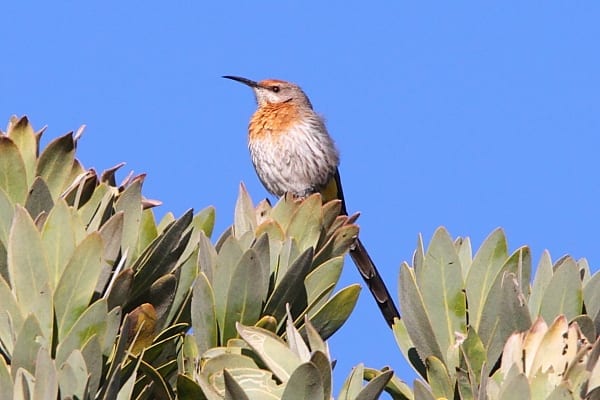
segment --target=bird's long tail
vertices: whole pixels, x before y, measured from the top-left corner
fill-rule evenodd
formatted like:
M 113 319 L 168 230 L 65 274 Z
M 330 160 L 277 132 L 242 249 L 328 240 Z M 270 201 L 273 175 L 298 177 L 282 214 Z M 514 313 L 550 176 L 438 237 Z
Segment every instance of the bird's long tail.
M 350 251 L 350 255 L 360 274 L 370 290 L 388 325 L 392 327 L 395 318 L 400 318 L 399 312 L 388 290 L 386 285 L 361 240 L 357 237 Z M 335 198 L 341 200 L 341 214 L 348 215 L 344 198 L 339 171 L 337 169 L 333 178 L 330 183 L 322 193 L 326 201 Z
M 381 312 L 389 326 L 392 327 L 394 322 L 394 318 L 400 318 L 399 312 L 394 303 L 385 283 L 374 264 L 366 249 L 358 236 L 350 251 L 350 255 L 358 270 L 372 294 Z

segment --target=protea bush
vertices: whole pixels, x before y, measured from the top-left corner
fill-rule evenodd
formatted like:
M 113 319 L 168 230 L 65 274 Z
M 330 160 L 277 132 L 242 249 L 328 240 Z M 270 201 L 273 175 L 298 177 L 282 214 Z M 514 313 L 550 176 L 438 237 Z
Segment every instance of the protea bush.
M 102 173 L 84 167 L 74 155 L 81 130 L 52 140 L 41 150 L 42 129 L 36 133 L 26 118 L 12 118 L 6 132 L 0 132 L 0 399 L 333 399 L 332 361 L 326 340 L 338 331 L 354 309 L 361 286 L 337 287 L 345 256 L 358 233 L 355 216 L 340 216 L 340 202 L 323 203 L 317 194 L 301 202 L 282 197 L 273 207 L 266 200 L 255 205 L 241 185 L 232 226 L 215 240 L 211 240 L 216 212 L 212 207 L 176 217 L 166 212 L 158 223 L 153 209 L 161 203 L 142 196 L 143 176 L 128 176 L 118 185 L 115 176 L 121 164 Z M 377 399 L 384 390 L 394 399 L 467 399 L 594 398 L 599 396 L 600 274 L 592 276 L 586 262 L 564 257 L 552 264 L 549 254 L 543 254 L 532 283 L 531 253 L 526 246 L 509 255 L 503 231 L 494 231 L 473 257 L 469 239 L 452 239 L 443 228 L 438 229 L 426 251 L 420 239 L 411 266 L 404 262 L 400 271 L 400 302 L 404 317 L 393 325 L 400 351 L 389 353 L 405 356 L 421 376 L 412 389 L 389 369 L 375 370 L 358 364 L 349 374 L 336 398 L 364 400 Z
M 277 398 L 306 389 L 331 397 L 331 362 L 324 340 L 334 333 L 350 315 L 359 294 L 358 284 L 335 291 L 345 255 L 359 229 L 351 218 L 339 215 L 340 203 L 323 204 L 317 195 L 302 203 L 285 198 L 272 208 L 265 202 L 255 208 L 242 186 L 233 224 L 214 245 L 210 241 L 216 213 L 211 206 L 195 214 L 191 210 L 178 218 L 167 212 L 158 224 L 152 208 L 160 203 L 142 196 L 143 175 L 129 176 L 118 185 L 114 176 L 120 165 L 101 173 L 85 168 L 74 155 L 80 132 L 65 134 L 40 149 L 42 130 L 36 133 L 26 118 L 12 118 L 6 133 L 0 132 L 0 398 L 154 399 L 193 398 L 222 398 L 228 388 L 236 399 L 255 388 L 256 381 L 247 378 L 238 383 L 240 363 L 251 376 L 270 377 Z M 374 382 L 366 388 L 374 399 L 391 378 L 391 372 L 370 372 Z M 275 349 L 259 347 L 243 339 L 268 334 L 267 342 L 280 344 Z M 362 391 L 362 369 L 347 393 Z M 272 357 L 272 363 L 262 361 L 265 353 Z M 313 378 L 318 377 L 322 385 L 315 388 Z M 285 373 L 277 368 L 282 359 Z
M 452 240 L 446 230 L 440 228 L 436 232 L 426 252 L 420 239 L 410 268 L 406 262 L 401 267 L 399 291 L 403 318 L 393 328 L 401 351 L 424 380 L 414 381 L 414 398 L 419 399 L 460 398 L 465 399 L 564 399 L 597 398 L 600 394 L 600 364 L 597 359 L 600 354 L 600 274 L 591 275 L 586 259 L 576 261 L 567 255 L 553 264 L 547 251 L 541 258 L 531 284 L 532 266 L 530 248 L 522 247 L 509 255 L 505 234 L 499 229 L 490 234 L 473 258 L 469 239 Z

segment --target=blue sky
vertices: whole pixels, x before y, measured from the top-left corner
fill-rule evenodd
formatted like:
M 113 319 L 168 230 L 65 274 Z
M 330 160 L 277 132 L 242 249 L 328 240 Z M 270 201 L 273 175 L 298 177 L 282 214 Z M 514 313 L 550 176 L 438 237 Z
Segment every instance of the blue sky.
M 246 148 L 246 126 L 255 105 L 250 90 L 219 77 L 228 73 L 254 79 L 277 78 L 298 82 L 308 93 L 316 110 L 323 114 L 342 154 L 341 172 L 349 211 L 361 211 L 361 237 L 395 293 L 400 262 L 411 258 L 418 232 L 428 241 L 437 226 L 445 225 L 453 235 L 470 236 L 476 247 L 497 226 L 505 227 L 511 250 L 528 243 L 537 259 L 548 248 L 555 259 L 566 253 L 587 258 L 595 271 L 600 260 L 598 227 L 600 196 L 597 155 L 600 144 L 600 56 L 598 50 L 600 2 L 506 2 L 491 4 L 468 2 L 397 2 L 388 4 L 271 2 L 109 2 L 21 2 L 4 3 L 1 41 L 4 58 L 0 64 L 0 122 L 13 114 L 27 114 L 36 128 L 48 124 L 48 138 L 88 125 L 77 152 L 84 165 L 101 170 L 126 160 L 126 171 L 146 172 L 145 195 L 165 202 L 158 212 L 173 211 L 177 216 L 190 207 L 217 206 L 217 233 L 230 225 L 239 182 L 244 181 L 256 202 L 267 195 L 255 175 Z M 338 389 L 351 367 L 359 362 L 378 368 L 390 364 L 404 380 L 414 379 L 373 301 L 364 290 L 352 320 L 331 340 L 332 353 L 338 360 L 335 377 Z M 361 281 L 350 261 L 343 274 L 343 284 Z

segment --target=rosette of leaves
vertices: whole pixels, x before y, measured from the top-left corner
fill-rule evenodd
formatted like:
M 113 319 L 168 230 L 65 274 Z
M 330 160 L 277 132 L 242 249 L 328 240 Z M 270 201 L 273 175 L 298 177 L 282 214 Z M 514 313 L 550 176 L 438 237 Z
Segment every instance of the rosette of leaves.
M 576 320 L 569 324 L 565 316 L 560 315 L 549 327 L 540 316 L 528 331 L 512 333 L 506 343 L 502 355 L 500 367 L 487 382 L 487 394 L 489 399 L 498 399 L 506 395 L 518 392 L 521 398 L 559 399 L 596 398 L 600 395 L 600 363 L 598 359 L 600 352 L 600 341 L 590 344 L 588 337 L 584 334 Z
M 352 285 L 335 292 L 335 287 L 340 276 L 343 260 L 359 231 L 354 222 L 356 217 L 340 216 L 340 203 L 336 201 L 323 204 L 319 195 L 312 196 L 301 202 L 285 196 L 273 207 L 265 200 L 255 207 L 242 184 L 236 207 L 233 226 L 220 237 L 214 249 L 201 234 L 199 250 L 199 273 L 193 288 L 191 310 L 193 333 L 186 335 L 179 361 L 180 373 L 177 384 L 178 398 L 220 399 L 307 398 L 331 398 L 331 363 L 325 340 L 335 332 L 348 317 L 357 300 L 359 285 Z M 350 376 L 340 395 L 342 399 L 376 399 L 384 388 L 400 399 L 411 398 L 410 389 L 391 375 L 391 370 L 378 371 L 358 366 Z M 365 379 L 371 382 L 363 388 L 362 383 Z
M 35 132 L 26 118 L 11 118 L 6 134 L 0 131 L 0 305 L 0 393 L 9 398 L 129 398 L 174 398 L 174 391 L 167 382 L 176 375 L 176 344 L 189 325 L 189 308 L 192 284 L 197 274 L 196 259 L 191 257 L 197 249 L 199 233 L 210 235 L 214 220 L 214 210 L 209 208 L 194 216 L 191 211 L 176 220 L 170 213 L 157 225 L 151 207 L 159 203 L 142 198 L 141 189 L 144 176 L 130 177 L 117 186 L 114 175 L 119 166 L 98 175 L 93 169 L 85 169 L 75 157 L 76 143 L 82 132 L 70 133 L 51 141 L 44 149 L 39 149 L 43 130 Z
M 284 340 L 270 331 L 262 328 L 237 324 L 236 329 L 241 339 L 230 340 L 226 347 L 215 348 L 205 353 L 200 362 L 197 345 L 192 335 L 186 338 L 181 362 L 185 373 L 178 377 L 178 395 L 180 399 L 204 399 L 213 400 L 225 398 L 240 400 L 249 399 L 320 399 L 327 400 L 332 399 L 332 363 L 327 345 L 307 318 L 304 323 L 304 335 L 295 327 L 290 317 L 287 321 Z M 338 399 L 377 399 L 394 375 L 391 370 L 376 371 L 367 370 L 361 364 L 352 371 L 341 390 Z M 370 377 L 370 382 L 363 387 L 364 376 Z
M 236 207 L 233 226 L 219 238 L 214 248 L 204 236 L 200 236 L 199 261 L 200 271 L 195 285 L 192 303 L 192 320 L 200 354 L 212 348 L 227 345 L 228 340 L 239 337 L 236 323 L 260 326 L 282 336 L 285 332 L 286 303 L 290 305 L 290 314 L 296 326 L 302 328 L 305 315 L 309 317 L 319 334 L 325 339 L 332 335 L 348 318 L 356 303 L 360 289 L 357 283 L 333 292 L 342 271 L 343 259 L 359 231 L 352 218 L 339 215 L 340 202 L 330 202 L 323 205 L 318 194 L 301 202 L 284 197 L 273 207 L 265 200 L 255 207 L 242 184 Z
M 597 346 L 600 329 L 600 274 L 592 275 L 585 259 L 577 261 L 566 255 L 553 264 L 547 251 L 541 256 L 534 279 L 530 282 L 532 267 L 529 247 L 521 247 L 510 255 L 503 230 L 498 229 L 487 238 L 473 258 L 469 238 L 453 240 L 445 229 L 440 228 L 435 233 L 426 251 L 420 238 L 413 258 L 412 267 L 405 263 L 401 266 L 399 292 L 403 318 L 393 328 L 400 350 L 423 379 L 415 381 L 414 390 L 415 398 L 431 399 L 460 397 L 466 399 L 485 398 L 493 378 L 495 387 L 501 387 L 500 391 L 490 388 L 490 393 L 500 393 L 498 398 L 536 398 L 536 385 L 545 385 L 545 393 L 565 393 L 554 375 L 543 369 L 535 381 L 530 381 L 521 369 L 498 370 L 506 343 L 515 332 L 525 332 L 531 328 L 534 320 L 553 321 L 560 316 L 561 334 L 582 339 Z M 548 340 L 540 343 L 537 353 L 559 358 L 564 348 L 557 345 L 558 341 Z M 576 388 L 591 388 L 589 375 L 577 374 L 581 379 Z M 514 385 L 503 384 L 517 375 Z M 575 358 L 566 366 L 576 368 Z M 575 391 L 570 398 L 579 398 L 580 393 Z

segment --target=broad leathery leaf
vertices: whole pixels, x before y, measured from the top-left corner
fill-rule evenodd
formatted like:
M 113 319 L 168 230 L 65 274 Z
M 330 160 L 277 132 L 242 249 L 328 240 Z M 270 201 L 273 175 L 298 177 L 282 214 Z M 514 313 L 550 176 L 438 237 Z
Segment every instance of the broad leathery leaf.
M 528 301 L 529 310 L 532 317 L 537 317 L 540 313 L 541 306 L 543 297 L 546 291 L 546 288 L 550 282 L 553 274 L 551 257 L 547 249 L 542 255 L 536 269 L 536 272 Z
M 357 225 L 352 224 L 343 226 L 336 230 L 329 241 L 318 251 L 314 258 L 314 264 L 319 265 L 331 258 L 344 255 L 348 252 L 350 248 L 354 243 L 358 234 L 359 229 Z
M 286 194 L 280 198 L 276 204 L 271 210 L 270 217 L 274 220 L 286 230 L 296 209 L 299 207 L 299 202 L 295 200 L 291 194 Z
M 48 187 L 41 177 L 36 177 L 30 189 L 26 200 L 25 207 L 33 218 L 36 219 L 41 214 L 50 212 L 54 204 L 51 194 Z
M 529 373 L 534 374 L 541 369 L 542 372 L 546 372 L 550 367 L 556 374 L 561 374 L 562 368 L 566 368 L 568 364 L 574 357 L 577 350 L 577 344 L 578 338 L 577 331 L 573 326 L 569 327 L 568 322 L 564 315 L 559 315 L 547 329 L 537 347 L 536 351 L 530 353 L 529 356 L 533 358 Z M 529 350 L 526 347 L 525 351 Z
M 75 143 L 71 132 L 50 142 L 40 155 L 36 167 L 36 176 L 41 176 L 47 184 L 54 200 L 56 200 L 66 187 L 68 183 L 66 179 L 70 176 L 72 169 L 74 160 L 75 148 Z
M 199 354 L 202 354 L 209 349 L 218 345 L 215 303 L 215 298 L 213 290 L 205 274 L 200 272 L 197 277 L 192 290 L 191 311 L 192 326 Z
M 59 364 L 59 381 L 61 397 L 68 398 L 83 398 L 88 378 L 88 373 L 85 361 L 80 351 L 76 348 L 63 363 Z
M 60 197 L 64 199 L 68 204 L 76 209 L 78 209 L 90 200 L 99 182 L 96 172 L 92 169 L 86 171 L 78 160 L 74 159 L 73 165 L 70 176 L 66 180 L 68 184 L 67 188 L 62 192 Z
M 137 255 L 137 245 L 142 215 L 142 196 L 141 191 L 143 179 L 139 178 L 133 181 L 119 196 L 115 204 L 115 212 L 124 211 L 124 219 L 121 248 L 124 251 L 128 249 L 129 258 L 126 265 L 130 265 Z
M 108 313 L 105 319 L 107 328 L 106 329 L 104 336 L 99 336 L 100 343 L 102 347 L 102 352 L 106 357 L 110 354 L 113 348 L 120 327 L 122 310 L 121 307 L 113 307 Z
M 198 245 L 198 255 L 197 260 L 198 268 L 198 272 L 204 272 L 209 282 L 213 282 L 213 278 L 215 274 L 215 271 L 217 263 L 217 253 L 214 247 L 209 240 L 205 234 L 202 231 L 199 236 Z
M 13 383 L 12 379 L 10 375 L 9 368 L 4 357 L 0 357 L 0 392 L 8 399 L 13 399 Z
M 304 291 L 303 285 L 299 285 L 299 282 L 303 282 L 310 269 L 313 256 L 313 248 L 308 248 L 301 254 L 295 260 L 288 269 L 285 275 L 276 287 L 264 308 L 264 314 L 272 315 L 278 320 L 282 320 L 285 314 L 285 303 L 293 304 Z
M 283 400 L 323 399 L 325 391 L 324 392 L 323 382 L 316 366 L 310 362 L 302 364 L 292 373 L 281 398 Z
M 306 362 L 310 361 L 311 353 L 308 347 L 303 338 L 295 327 L 290 312 L 288 304 L 287 308 L 286 329 L 286 337 L 288 344 L 289 348 L 300 358 L 302 362 Z
M 155 337 L 156 331 L 156 324 L 157 316 L 155 308 L 149 303 L 143 303 L 130 312 L 126 318 L 132 319 L 133 323 L 127 337 L 136 339 L 130 344 L 130 352 L 135 355 L 139 354 L 143 349 L 149 347 L 152 343 Z
M 257 255 L 258 261 L 260 265 L 261 271 L 260 278 L 264 279 L 263 280 L 262 285 L 262 289 L 263 295 L 262 302 L 266 302 L 268 294 L 268 289 L 270 284 L 271 270 L 271 255 L 269 242 L 269 238 L 267 234 L 262 234 L 255 240 L 251 247 Z
M 166 321 L 168 314 L 172 307 L 176 291 L 178 285 L 178 281 L 175 274 L 171 273 L 162 276 L 152 283 L 149 289 L 148 296 L 150 302 L 156 310 L 156 328 L 157 332 L 167 325 Z
M 42 332 L 39 322 L 34 314 L 29 314 L 18 333 L 11 360 L 11 375 L 14 381 L 18 370 L 22 368 L 32 373 L 35 371 L 35 361 L 39 350 L 42 346 L 41 340 Z
M 570 388 L 568 383 L 563 382 L 557 386 L 550 394 L 545 400 L 557 400 L 570 399 L 574 399 L 573 391 Z M 595 397 L 590 395 L 589 399 L 593 399 Z
M 17 120 L 14 124 L 11 124 L 8 130 L 7 135 L 18 148 L 21 156 L 23 160 L 27 178 L 26 183 L 28 187 L 33 182 L 35 175 L 34 173 L 37 159 L 38 144 L 35 135 L 33 128 L 29 122 L 27 117 L 23 116 Z
M 100 342 L 97 335 L 93 335 L 85 344 L 81 350 L 82 355 L 85 361 L 87 370 L 89 375 L 88 382 L 88 391 L 93 394 L 97 393 L 100 382 L 103 377 L 103 356 Z
M 304 284 L 307 294 L 307 301 L 309 309 L 313 307 L 313 304 L 324 302 L 324 299 L 328 297 L 339 280 L 343 265 L 343 257 L 339 256 L 331 259 L 318 266 L 308 274 L 304 280 Z
M 285 383 L 287 382 L 294 370 L 301 364 L 301 360 L 295 355 L 280 338 L 268 331 L 260 328 L 244 326 L 238 323 L 236 327 L 240 336 L 244 339 L 278 379 Z
M 128 268 L 121 271 L 116 277 L 106 297 L 109 309 L 125 304 L 130 297 L 133 284 L 133 277 L 134 273 L 133 270 Z
M 198 258 L 198 250 L 197 248 L 188 259 L 178 268 L 174 272 L 177 278 L 177 285 L 172 303 L 169 309 L 168 315 L 166 319 L 167 323 L 173 323 L 177 321 L 183 321 L 190 323 L 189 317 L 182 319 L 186 312 L 185 310 L 190 301 L 192 291 L 192 287 L 197 276 L 198 272 L 197 262 Z
M 212 285 L 214 293 L 222 293 L 223 295 L 215 297 L 215 309 L 219 326 L 224 326 L 225 322 L 225 315 L 227 299 L 225 295 L 228 291 L 231 284 L 232 277 L 244 253 L 235 237 L 229 236 L 223 243 L 217 256 L 215 273 L 213 277 Z
M 570 323 L 576 323 L 581 331 L 582 335 L 591 343 L 593 343 L 597 337 L 596 328 L 593 320 L 586 314 L 582 314 L 572 319 Z
M 337 217 L 340 216 L 342 202 L 338 199 L 334 199 L 324 204 L 321 211 L 322 215 L 322 220 L 323 220 L 322 224 L 324 228 L 328 230 L 333 224 Z
M 236 203 L 234 217 L 234 223 L 233 228 L 235 237 L 239 238 L 247 232 L 254 232 L 257 226 L 256 216 L 253 203 L 243 183 L 240 184 L 238 197 Z
M 414 398 L 420 400 L 437 400 L 431 392 L 431 389 L 427 386 L 428 385 L 420 380 L 415 380 L 414 383 Z
M 0 240 L 6 248 L 8 242 L 9 234 L 12 221 L 14 214 L 14 206 L 5 191 L 0 187 Z
M 192 224 L 196 229 L 201 230 L 208 238 L 212 235 L 214 227 L 216 215 L 216 210 L 213 206 L 209 206 L 200 211 L 194 216 Z
M 409 361 L 411 365 L 417 373 L 423 377 L 427 376 L 426 375 L 425 367 L 422 360 L 416 355 L 417 360 L 414 360 L 416 349 L 410 337 L 405 324 L 405 318 L 396 320 L 392 328 L 396 342 L 405 359 Z
M 313 325 L 323 339 L 326 340 L 338 330 L 347 320 L 355 307 L 361 288 L 359 284 L 353 284 L 339 291 L 319 309 L 312 315 L 309 316 Z
M 7 282 L 0 275 L 0 302 L 1 306 L 0 315 L 0 342 L 9 347 L 10 354 L 12 352 L 13 333 L 21 329 L 21 326 L 25 318 L 18 303 Z
M 131 332 L 134 322 L 131 318 L 123 318 L 123 321 L 118 338 L 111 354 L 112 361 L 106 374 L 108 383 L 103 385 L 100 394 L 96 396 L 105 400 L 111 400 L 117 397 L 118 395 L 122 380 L 127 379 L 127 373 L 131 373 L 131 370 L 128 371 L 124 369 L 122 363 L 128 356 L 127 350 L 129 342 L 133 340 L 133 337 L 129 337 L 129 332 Z M 142 359 L 138 358 L 138 362 Z
M 152 209 L 146 209 L 142 211 L 137 245 L 137 254 L 141 254 L 152 242 L 158 235 L 158 231 L 153 211 Z
M 588 283 L 592 276 L 591 270 L 588 262 L 586 258 L 582 258 L 577 260 L 577 265 L 580 272 L 581 282 L 582 280 L 582 285 L 584 286 Z
M 382 373 L 386 373 L 391 372 L 391 376 L 385 385 L 384 389 L 393 399 L 398 400 L 414 400 L 414 396 L 411 387 L 392 373 L 394 372 L 386 367 L 380 371 L 373 369 L 369 368 L 365 368 L 364 374 L 366 379 L 370 381 L 379 377 Z
M 508 338 L 513 332 L 526 330 L 530 327 L 532 322 L 529 313 L 525 299 L 522 296 L 517 276 L 512 272 L 505 272 L 497 277 L 489 292 L 485 303 L 478 333 L 485 349 L 487 349 L 487 368 L 492 368 L 495 362 L 501 354 L 504 344 Z
M 95 187 L 90 199 L 78 209 L 82 219 L 87 227 L 94 218 L 96 214 L 104 215 L 106 204 L 112 199 L 113 195 L 116 195 L 117 189 L 109 187 L 106 183 L 101 183 Z M 96 226 L 90 226 L 89 228 L 96 230 L 101 225 L 97 224 Z
M 168 367 L 163 365 L 160 372 L 148 362 L 147 362 L 142 359 L 139 365 L 140 376 L 142 376 L 150 381 L 152 386 L 151 393 L 153 397 L 160 399 L 175 399 L 175 394 L 170 386 L 165 380 L 165 378 L 162 374 L 169 375 Z M 124 397 L 125 400 L 130 400 L 132 396 Z M 171 365 L 175 364 L 171 361 Z M 176 370 L 176 366 L 175 368 L 172 370 Z M 146 391 L 146 388 L 142 389 Z
M 321 337 L 316 329 L 309 320 L 307 316 L 305 316 L 304 328 L 305 332 L 310 349 L 313 354 L 316 352 L 321 352 L 329 358 L 329 352 L 328 347 L 325 341 Z
M 73 350 L 83 348 L 84 344 L 93 336 L 96 335 L 101 343 L 105 343 L 105 339 L 109 333 L 110 339 L 114 339 L 115 332 L 109 332 L 107 328 L 112 316 L 107 313 L 107 308 L 106 301 L 102 299 L 95 302 L 85 309 L 85 310 L 77 320 L 61 342 L 58 344 L 55 358 L 58 366 L 66 361 Z M 121 314 L 116 314 L 117 318 Z
M 35 386 L 33 396 L 33 400 L 56 400 L 58 393 L 58 384 L 56 367 L 46 348 L 40 348 L 38 352 L 35 367 Z
M 226 367 L 227 372 L 238 382 L 241 382 L 245 393 L 252 399 L 279 399 L 283 393 L 284 389 L 284 385 L 278 384 L 274 378 L 272 373 L 266 370 L 262 370 L 255 366 L 251 368 L 233 368 L 222 366 L 220 371 L 212 374 L 209 378 L 215 391 L 221 393 L 225 393 L 225 383 L 222 370 Z
M 101 237 L 99 233 L 95 232 L 91 234 L 78 245 L 64 270 L 54 293 L 54 300 L 59 340 L 62 340 L 78 318 L 85 311 L 88 304 L 93 295 L 96 284 L 101 271 L 101 261 L 103 249 L 103 245 Z
M 210 381 L 215 391 L 221 393 L 225 393 L 225 383 L 223 373 L 224 368 L 238 382 L 242 382 L 244 391 L 251 399 L 264 399 L 271 400 L 280 399 L 284 389 L 284 385 L 278 384 L 275 380 L 272 373 L 266 370 L 262 370 L 255 366 L 251 368 L 231 368 L 223 364 L 219 371 L 210 375 Z
M 258 202 L 258 203 L 255 208 L 255 211 L 257 223 L 259 225 L 270 218 L 270 214 L 272 207 L 270 201 L 266 198 Z
M 419 290 L 414 271 L 404 262 L 401 267 L 399 282 L 399 297 L 401 310 L 405 311 L 403 314 L 403 321 L 409 336 L 417 351 L 422 360 L 430 356 L 434 356 L 442 360 L 443 357 L 440 345 L 435 336 L 433 324 L 425 307 L 423 297 Z
M 354 400 L 358 395 L 362 389 L 362 384 L 364 377 L 364 365 L 361 363 L 354 367 L 349 375 L 346 379 L 342 387 L 338 396 L 338 400 Z
M 131 267 L 135 271 L 133 292 L 131 295 L 131 300 L 135 298 L 146 290 L 150 284 L 163 275 L 172 271 L 176 266 L 190 239 L 191 233 L 188 228 L 192 220 L 192 210 L 188 210 L 184 215 L 169 226 L 143 253 L 135 262 Z
M 474 383 L 480 384 L 479 380 L 483 366 L 486 361 L 486 351 L 476 331 L 471 327 L 469 327 L 466 339 L 460 345 L 461 354 L 470 374 L 475 377 L 478 381 Z
M 221 343 L 225 343 L 229 339 L 237 336 L 236 327 L 236 323 L 238 322 L 244 325 L 252 325 L 256 323 L 261 315 L 262 303 L 267 288 L 264 284 L 263 270 L 257 255 L 251 248 L 244 253 L 232 275 L 231 282 L 226 295 L 226 300 L 224 325 L 220 327 L 222 334 Z
M 18 369 L 13 390 L 14 395 L 13 400 L 30 400 L 30 393 L 33 393 L 35 384 L 35 377 L 29 371 L 22 369 Z
M 225 388 L 225 400 L 249 400 L 249 398 L 242 388 L 231 375 L 226 369 L 223 372 Z
M 461 264 L 462 273 L 463 281 L 465 281 L 472 264 L 472 251 L 470 239 L 469 237 L 461 238 L 463 237 L 457 237 L 454 241 L 455 248 Z
M 525 375 L 521 374 L 516 374 L 506 378 L 500 390 L 498 398 L 500 400 L 529 400 L 531 397 L 529 384 L 527 379 Z
M 277 260 L 274 271 L 275 273 L 275 287 L 277 287 L 285 276 L 293 263 L 298 257 L 302 253 L 300 253 L 296 239 L 292 237 L 288 237 L 282 242 L 278 252 L 272 251 L 277 258 Z
M 416 280 L 421 293 L 425 308 L 432 324 L 434 334 L 444 357 L 440 359 L 446 363 L 453 371 L 456 366 L 452 357 L 447 357 L 446 352 L 452 349 L 458 350 L 455 346 L 455 332 L 466 334 L 466 301 L 463 289 L 462 275 L 460 263 L 457 253 L 449 234 L 444 228 L 438 228 L 435 232 L 420 268 L 415 267 Z
M 269 235 L 271 240 L 275 239 L 281 241 L 285 240 L 285 233 L 282 226 L 276 221 L 271 218 L 267 218 L 261 223 L 257 227 L 254 234 L 258 237 L 266 232 Z
M 393 375 L 393 371 L 389 370 L 380 373 L 374 378 L 361 390 L 355 400 L 371 400 L 378 399 Z
M 28 188 L 26 171 L 24 162 L 21 156 L 19 149 L 11 139 L 5 136 L 0 134 L 0 164 L 0 187 L 8 196 L 13 204 L 24 204 L 27 194 Z
M 262 328 L 267 330 L 273 333 L 276 333 L 279 325 L 277 319 L 272 316 L 268 315 L 265 315 L 257 321 L 254 325 L 254 326 Z
M 530 288 L 530 284 L 532 269 L 532 265 L 531 250 L 528 246 L 523 246 L 518 249 L 511 255 L 507 261 L 507 263 L 513 262 L 517 263 L 517 275 L 521 289 L 526 298 L 529 298 L 531 289 Z
M 236 349 L 230 346 L 227 349 L 225 353 L 213 357 L 211 356 L 204 359 L 202 367 L 202 373 L 206 376 L 210 376 L 221 373 L 224 368 L 227 368 L 235 377 L 237 370 L 244 369 L 258 369 L 256 362 L 251 358 L 245 355 L 232 353 L 236 350 L 241 351 L 241 349 Z M 272 374 L 266 371 L 268 379 L 272 379 Z M 244 347 L 246 347 L 246 343 L 242 341 Z
M 10 278 L 8 270 L 7 255 L 7 250 L 4 243 L 0 241 L 0 277 L 2 277 L 7 283 L 10 279 Z
M 321 209 L 322 205 L 320 194 L 313 194 L 304 200 L 293 214 L 286 232 L 288 236 L 296 238 L 301 252 L 310 247 L 315 247 L 319 238 L 321 233 L 322 219 Z
M 592 277 L 585 285 L 583 289 L 583 295 L 585 307 L 588 314 L 593 320 L 600 320 L 600 272 L 596 272 Z
M 583 293 L 577 265 L 571 257 L 567 257 L 557 267 L 554 271 L 552 278 L 547 286 L 541 303 L 540 314 L 545 321 L 550 321 L 560 314 L 565 315 L 569 321 L 582 312 Z
M 320 351 L 313 351 L 310 362 L 315 365 L 317 369 L 323 385 L 323 400 L 330 400 L 332 397 L 332 365 L 328 356 L 324 352 Z
M 139 365 L 138 361 L 134 370 L 128 378 L 122 385 L 119 390 L 116 396 L 115 395 L 116 400 L 130 400 L 133 396 L 133 392 L 137 378 L 137 369 Z M 140 394 L 141 396 L 146 389 L 145 387 Z M 112 396 L 107 398 L 112 400 Z M 141 361 L 141 358 L 138 359 Z
M 76 246 L 74 221 L 67 205 L 61 198 L 56 203 L 56 204 L 50 212 L 44 224 L 41 234 L 50 273 L 50 286 L 54 290 Z
M 9 237 L 8 250 L 8 268 L 11 280 L 11 285 L 23 314 L 33 313 L 39 321 L 44 337 L 50 340 L 52 329 L 52 301 L 48 301 L 51 295 L 49 285 L 49 272 L 40 234 L 27 211 L 18 204 L 15 209 L 15 214 Z
M 189 377 L 178 373 L 177 380 L 177 395 L 178 399 L 183 400 L 207 400 L 212 399 L 216 400 L 221 398 L 215 393 L 211 393 L 213 397 L 207 397 L 202 390 L 198 384 Z
M 483 307 L 489 291 L 508 256 L 507 243 L 503 230 L 498 228 L 489 235 L 479 249 L 476 254 L 466 278 L 465 285 L 469 306 L 469 318 L 470 324 L 477 330 L 482 317 Z
M 113 266 L 115 266 L 120 254 L 120 246 L 122 239 L 122 234 L 124 218 L 122 211 L 111 216 L 106 223 L 101 228 L 99 232 L 102 239 L 103 248 L 101 272 L 99 276 L 95 290 L 98 293 L 103 293 L 109 281 L 113 274 Z
M 437 398 L 446 398 L 448 399 L 453 398 L 454 388 L 454 383 L 451 379 L 447 369 L 443 362 L 435 356 L 429 356 L 426 360 L 428 382 L 429 382 L 433 395 Z
M 474 393 L 478 393 L 478 388 L 476 384 L 474 379 L 471 379 L 472 375 L 469 375 L 469 373 L 463 369 L 459 368 L 455 372 L 457 384 L 456 385 L 458 393 L 461 397 L 460 398 L 464 400 L 475 400 L 475 396 Z

